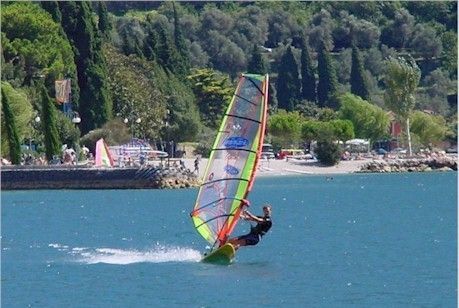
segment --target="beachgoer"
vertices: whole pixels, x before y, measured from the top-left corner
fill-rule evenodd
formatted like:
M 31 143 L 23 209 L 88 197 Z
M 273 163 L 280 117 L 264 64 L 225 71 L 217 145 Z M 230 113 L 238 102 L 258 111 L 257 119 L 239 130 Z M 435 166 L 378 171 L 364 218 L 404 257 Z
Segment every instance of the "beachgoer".
M 263 205 L 263 210 L 264 216 L 256 216 L 246 210 L 241 214 L 241 218 L 250 221 L 256 222 L 257 224 L 254 228 L 252 225 L 249 233 L 235 238 L 229 239 L 227 242 L 233 244 L 236 250 L 242 246 L 252 245 L 256 245 L 264 235 L 268 232 L 272 225 L 271 216 L 272 210 L 270 204 Z
M 199 157 L 196 157 L 195 161 L 194 162 L 194 168 L 195 168 L 193 172 L 197 172 L 195 173 L 199 174 Z

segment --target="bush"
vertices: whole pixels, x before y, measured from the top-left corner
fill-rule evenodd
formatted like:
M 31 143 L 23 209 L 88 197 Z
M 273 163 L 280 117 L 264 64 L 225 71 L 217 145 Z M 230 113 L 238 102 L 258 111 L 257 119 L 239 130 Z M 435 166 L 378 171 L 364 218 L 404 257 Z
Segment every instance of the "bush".
M 323 164 L 328 166 L 332 166 L 338 164 L 339 160 L 340 160 L 341 152 L 339 145 L 330 140 L 322 140 L 317 142 L 317 147 L 315 151 L 317 155 L 318 160 Z

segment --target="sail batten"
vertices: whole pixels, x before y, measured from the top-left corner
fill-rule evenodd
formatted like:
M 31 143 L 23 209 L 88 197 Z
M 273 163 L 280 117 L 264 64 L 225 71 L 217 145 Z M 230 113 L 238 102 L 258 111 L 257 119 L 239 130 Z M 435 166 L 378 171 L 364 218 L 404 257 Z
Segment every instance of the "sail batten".
M 214 144 L 211 150 L 210 157 L 204 174 L 203 183 L 200 188 L 194 209 L 191 213 L 193 224 L 202 237 L 214 246 L 223 244 L 228 238 L 238 221 L 242 208 L 242 200 L 246 198 L 253 184 L 254 176 L 259 158 L 263 141 L 266 122 L 267 102 L 268 76 L 249 74 L 243 74 L 239 81 L 235 92 L 224 116 Z

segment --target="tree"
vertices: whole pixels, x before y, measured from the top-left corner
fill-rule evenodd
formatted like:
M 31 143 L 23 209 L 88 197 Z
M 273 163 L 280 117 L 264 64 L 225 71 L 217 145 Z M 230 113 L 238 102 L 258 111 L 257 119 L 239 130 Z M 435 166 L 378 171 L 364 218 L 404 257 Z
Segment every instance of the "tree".
M 174 23 L 174 38 L 175 46 L 181 58 L 180 64 L 182 67 L 182 78 L 189 74 L 190 66 L 190 60 L 189 51 L 184 38 L 181 27 L 179 23 L 179 19 L 177 11 L 175 6 L 175 2 L 172 2 L 173 7 Z
M 26 138 L 31 138 L 33 131 L 31 124 L 33 113 L 33 108 L 25 90 L 18 88 L 14 88 L 7 82 L 1 81 L 1 90 L 4 91 L 4 95 L 8 100 L 9 104 L 9 108 L 14 116 L 14 124 L 20 143 Z M 1 155 L 7 156 L 9 152 L 9 147 L 6 123 L 5 121 L 5 117 L 1 117 L 1 130 L 0 128 L 1 136 Z
M 320 107 L 324 107 L 337 108 L 338 106 L 336 101 L 337 89 L 337 85 L 336 72 L 330 56 L 323 43 L 319 51 L 318 60 L 318 70 L 319 80 L 317 89 L 318 101 Z
M 298 66 L 293 54 L 291 45 L 284 54 L 281 60 L 279 67 L 277 82 L 277 90 L 278 108 L 280 108 L 289 111 L 293 111 L 296 103 L 300 97 L 300 83 L 298 70 Z
M 15 122 L 15 117 L 11 109 L 10 102 L 2 86 L 1 92 L 2 100 L 2 113 L 3 111 L 2 118 L 4 119 L 6 132 L 9 148 L 9 156 L 12 164 L 16 165 L 20 164 L 21 158 L 21 154 L 20 143 Z
M 371 141 L 375 141 L 387 135 L 390 121 L 387 113 L 377 106 L 373 105 L 357 96 L 347 93 L 340 97 L 341 106 L 338 113 L 340 118 L 351 121 L 353 124 L 354 131 L 357 138 L 370 139 Z
M 110 32 L 112 28 L 112 25 L 110 21 L 107 9 L 105 2 L 99 0 L 98 5 L 98 28 L 104 37 L 108 37 Z
M 255 44 L 253 47 L 252 55 L 248 64 L 247 71 L 247 72 L 255 74 L 265 74 L 267 71 L 266 63 L 260 51 L 260 48 Z
M 338 119 L 339 120 L 333 120 L 329 122 L 332 128 L 333 134 L 336 138 L 344 143 L 346 141 L 354 138 L 355 134 L 354 133 L 354 129 L 353 124 L 351 121 Z
M 60 154 L 61 148 L 61 144 L 59 138 L 57 127 L 57 117 L 56 113 L 57 111 L 44 86 L 43 86 L 41 90 L 42 100 L 42 122 L 44 134 L 45 150 L 46 157 L 48 161 L 53 159 L 53 156 Z
M 57 1 L 41 1 L 40 4 L 43 9 L 49 13 L 50 13 L 53 19 L 56 23 L 60 23 L 62 20 L 62 15 L 59 9 L 59 7 Z
M 33 78 L 41 75 L 45 75 L 45 81 L 46 85 L 49 90 L 54 89 L 54 80 L 67 76 L 76 80 L 76 68 L 74 62 L 74 57 L 71 46 L 63 34 L 60 25 L 53 20 L 50 15 L 36 3 L 20 2 L 14 2 L 10 5 L 6 6 L 2 3 L 1 17 L 2 37 L 2 52 L 5 62 L 15 64 L 21 72 L 21 86 L 29 86 L 33 84 Z M 78 100 L 79 94 L 78 87 L 72 87 L 72 96 Z M 5 68 L 2 64 L 2 74 Z M 2 76 L 3 80 L 10 80 Z M 14 77 L 19 77 L 16 73 Z
M 302 99 L 312 102 L 317 102 L 316 84 L 316 80 L 314 68 L 313 69 L 309 48 L 305 38 L 304 37 L 302 41 L 301 52 L 301 94 Z
M 351 93 L 355 94 L 355 95 L 359 96 L 365 100 L 367 100 L 371 97 L 368 90 L 367 81 L 364 74 L 365 74 L 362 62 L 358 48 L 354 44 L 352 47 L 352 63 L 350 83 L 351 83 Z
M 227 107 L 234 92 L 234 88 L 229 83 L 228 77 L 211 69 L 194 69 L 188 78 L 191 82 L 191 86 L 196 97 L 199 110 L 201 115 L 202 121 L 204 125 L 213 128 L 217 128 L 220 124 L 223 114 Z
M 300 141 L 301 131 L 303 119 L 301 115 L 297 112 L 288 112 L 281 109 L 279 112 L 269 117 L 268 126 L 269 133 L 277 139 L 282 146 L 291 146 L 292 144 L 296 144 Z
M 81 91 L 79 110 L 81 117 L 81 129 L 84 134 L 97 127 L 101 127 L 112 115 L 112 102 L 110 93 L 108 89 L 108 84 L 105 59 L 102 54 L 102 43 L 95 23 L 92 17 L 92 11 L 88 2 L 59 2 L 59 6 L 62 14 L 66 17 L 62 21 L 62 26 L 74 49 L 76 63 L 78 76 L 78 84 Z
M 421 111 L 415 111 L 411 116 L 411 132 L 419 137 L 420 142 L 425 146 L 429 146 L 434 143 L 437 143 L 445 139 L 448 129 L 446 122 L 444 118 L 440 116 L 435 116 L 427 114 Z
M 406 131 L 408 139 L 409 155 L 412 155 L 410 128 L 410 115 L 415 105 L 415 94 L 421 75 L 420 69 L 411 57 L 408 61 L 402 58 L 394 58 L 390 57 L 386 62 L 386 72 L 384 79 L 386 86 L 384 97 L 385 104 L 402 119 L 406 120 Z

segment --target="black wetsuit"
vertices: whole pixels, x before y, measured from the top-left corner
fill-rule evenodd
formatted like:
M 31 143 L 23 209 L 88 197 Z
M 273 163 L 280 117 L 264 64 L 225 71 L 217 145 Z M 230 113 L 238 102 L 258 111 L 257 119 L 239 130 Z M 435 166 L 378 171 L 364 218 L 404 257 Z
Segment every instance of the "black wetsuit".
M 263 217 L 258 216 L 256 217 L 260 218 L 264 220 L 262 222 L 258 222 L 256 226 L 255 227 L 251 227 L 251 230 L 249 234 L 241 236 L 237 239 L 245 239 L 247 245 L 255 245 L 258 243 L 262 236 L 263 236 L 268 232 L 272 225 L 271 216 Z

